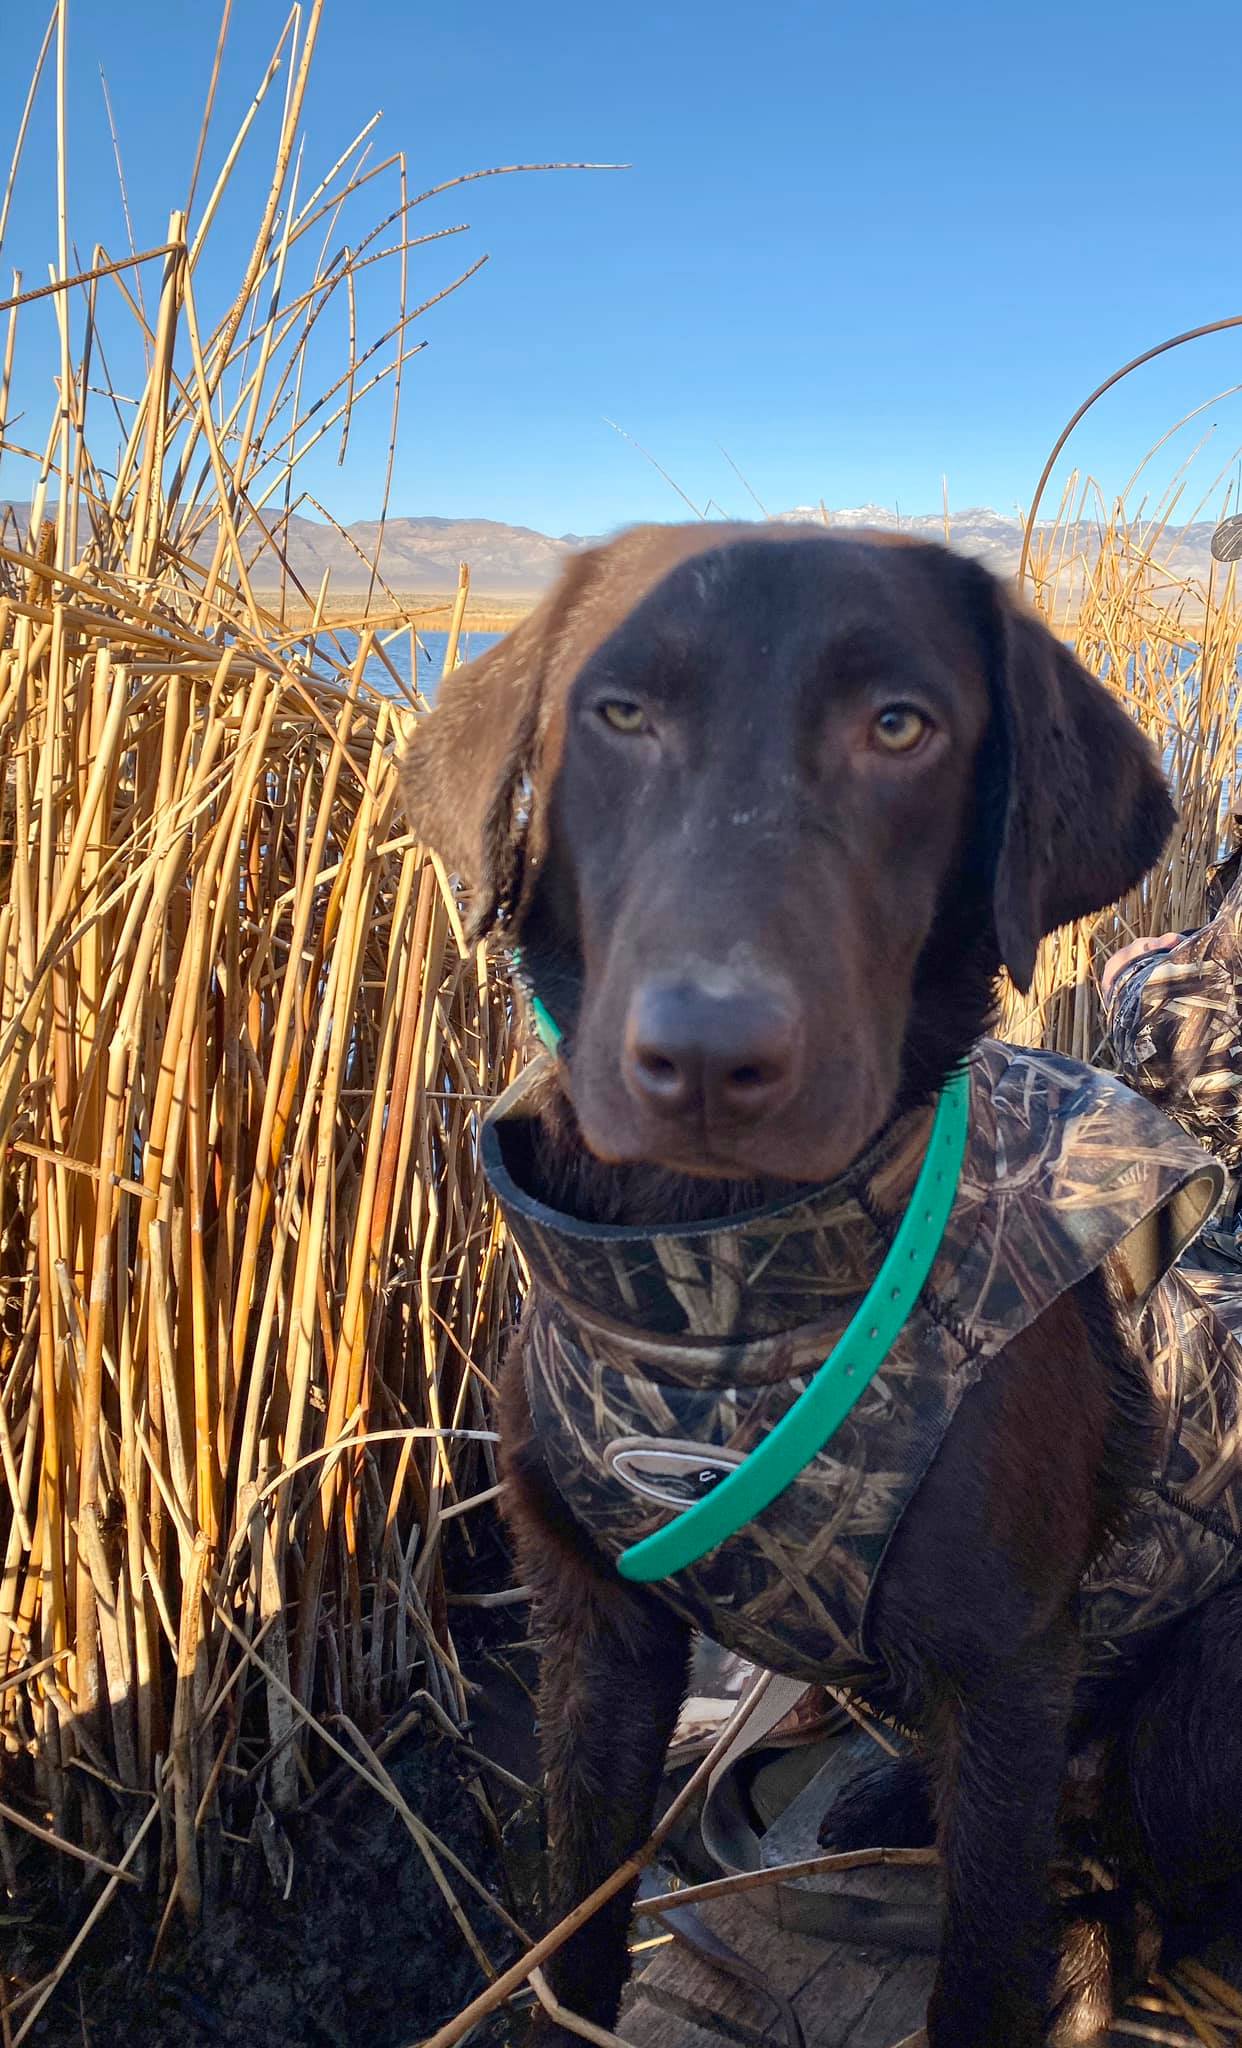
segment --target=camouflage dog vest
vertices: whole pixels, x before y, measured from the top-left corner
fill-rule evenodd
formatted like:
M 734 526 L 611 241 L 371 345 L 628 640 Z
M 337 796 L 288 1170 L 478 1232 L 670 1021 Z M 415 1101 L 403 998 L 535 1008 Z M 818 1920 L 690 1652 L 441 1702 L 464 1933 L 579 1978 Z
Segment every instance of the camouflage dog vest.
M 1100 1669 L 1242 1567 L 1242 1288 L 1228 1277 L 1172 1270 L 1220 1194 L 1220 1168 L 1161 1113 L 1108 1075 L 1059 1056 L 982 1041 L 971 1056 L 971 1131 L 950 1222 L 920 1300 L 877 1376 L 825 1448 L 753 1523 L 652 1590 L 691 1623 L 760 1664 L 796 1677 L 856 1683 L 874 1669 L 867 1638 L 868 1601 L 890 1542 L 971 1386 L 1066 1289 L 1105 1266 L 1147 1366 L 1162 1439 L 1155 1469 L 1122 1539 L 1094 1565 L 1082 1590 L 1081 1617 L 1089 1667 Z M 521 1337 L 533 1423 L 552 1477 L 573 1517 L 612 1559 L 716 1483 L 782 1416 L 823 1362 L 878 1270 L 913 1184 L 931 1126 L 930 1108 L 898 1120 L 842 1179 L 783 1203 L 695 1228 L 594 1226 L 548 1208 L 524 1185 L 523 1090 L 489 1118 L 483 1140 L 485 1168 L 532 1281 Z

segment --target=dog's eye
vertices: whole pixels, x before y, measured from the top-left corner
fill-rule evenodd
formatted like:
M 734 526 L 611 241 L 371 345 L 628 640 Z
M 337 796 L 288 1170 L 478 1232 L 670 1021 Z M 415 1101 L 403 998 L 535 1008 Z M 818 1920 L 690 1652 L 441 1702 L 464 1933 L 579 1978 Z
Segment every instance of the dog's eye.
M 627 700 L 607 700 L 598 707 L 601 716 L 612 729 L 621 734 L 629 736 L 641 733 L 648 729 L 646 716 L 640 705 Z
M 930 728 L 930 721 L 913 705 L 897 704 L 886 707 L 874 720 L 872 731 L 876 744 L 883 750 L 890 753 L 908 753 L 918 745 Z

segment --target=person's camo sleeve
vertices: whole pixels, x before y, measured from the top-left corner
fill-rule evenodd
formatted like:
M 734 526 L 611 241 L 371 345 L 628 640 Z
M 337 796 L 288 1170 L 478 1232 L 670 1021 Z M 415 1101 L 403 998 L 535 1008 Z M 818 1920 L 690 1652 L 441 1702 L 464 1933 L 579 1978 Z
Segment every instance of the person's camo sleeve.
M 1167 951 L 1141 957 L 1119 974 L 1108 999 L 1106 1020 L 1121 1076 L 1129 1085 L 1162 1108 L 1235 1175 L 1242 1167 L 1242 886 L 1240 881 L 1229 893 L 1215 919 Z

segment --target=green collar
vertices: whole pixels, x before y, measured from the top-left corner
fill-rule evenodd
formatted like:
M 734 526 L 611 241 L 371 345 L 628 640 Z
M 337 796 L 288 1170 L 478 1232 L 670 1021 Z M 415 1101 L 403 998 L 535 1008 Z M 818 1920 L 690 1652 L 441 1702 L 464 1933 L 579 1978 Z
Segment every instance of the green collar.
M 705 1496 L 680 1512 L 664 1527 L 623 1551 L 617 1569 L 626 1580 L 645 1583 L 664 1579 L 698 1561 L 761 1514 L 824 1448 L 876 1375 L 909 1318 L 939 1250 L 954 1203 L 969 1129 L 970 1083 L 965 1067 L 952 1074 L 939 1098 L 923 1161 L 907 1208 L 873 1283 L 843 1334 L 805 1390 L 759 1444 Z M 563 1034 L 521 973 L 521 955 L 515 947 L 513 957 L 541 1042 L 555 1056 Z
M 563 1034 L 548 1010 L 536 994 L 524 970 L 520 948 L 513 946 L 510 951 L 515 977 L 529 1002 L 537 1035 L 544 1047 L 553 1057 L 557 1056 Z
M 673 1521 L 623 1552 L 617 1562 L 621 1577 L 641 1583 L 665 1578 L 693 1564 L 762 1513 L 827 1444 L 879 1370 L 912 1311 L 937 1255 L 953 1205 L 968 1133 L 970 1086 L 965 1068 L 953 1073 L 941 1094 L 924 1158 L 909 1204 L 873 1284 L 843 1334 L 809 1385 L 759 1444 L 703 1498 L 677 1514 Z

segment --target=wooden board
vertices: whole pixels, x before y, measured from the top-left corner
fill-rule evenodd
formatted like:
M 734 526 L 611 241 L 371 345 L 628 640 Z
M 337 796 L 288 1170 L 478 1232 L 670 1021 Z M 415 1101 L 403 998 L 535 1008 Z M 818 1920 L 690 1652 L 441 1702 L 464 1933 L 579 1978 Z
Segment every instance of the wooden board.
M 855 1949 L 785 1932 L 740 1902 L 726 1900 L 702 1909 L 703 1924 L 762 1973 L 792 2003 L 803 2029 L 807 2048 L 891 2048 L 920 2027 L 935 1968 L 932 1958 L 901 1955 L 894 1951 Z M 723 1974 L 678 1941 L 654 1951 L 632 1988 L 619 2029 L 622 2039 L 641 2048 L 719 2048 L 724 2041 L 751 2048 L 788 2043 L 788 2031 L 773 2003 Z
M 792 2003 L 807 2048 L 896 2048 L 920 2031 L 936 1965 L 932 1958 L 876 1947 L 864 1949 L 786 1933 L 739 1900 L 723 1900 L 702 1908 L 700 1917 L 712 1932 L 759 1970 Z M 680 1942 L 672 1942 L 648 1953 L 630 1989 L 617 2032 L 633 2048 L 790 2048 L 790 2035 L 774 2004 L 720 1972 Z M 1130 2006 L 1109 2038 L 1109 2048 L 1196 2048 L 1198 2037 L 1160 2000 L 1150 1996 Z M 1242 1947 L 1214 1951 L 1209 1958 L 1214 1969 L 1237 1985 L 1242 1981 Z

